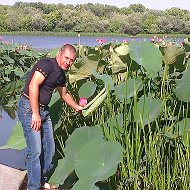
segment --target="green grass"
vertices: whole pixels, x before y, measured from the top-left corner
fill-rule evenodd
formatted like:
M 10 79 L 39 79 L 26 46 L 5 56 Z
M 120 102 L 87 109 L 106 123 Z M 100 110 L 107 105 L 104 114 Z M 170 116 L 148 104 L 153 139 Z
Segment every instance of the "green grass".
M 99 36 L 107 37 L 111 36 L 126 37 L 146 37 L 151 38 L 155 36 L 155 35 L 161 38 L 166 35 L 167 36 L 171 38 L 183 37 L 185 38 L 189 37 L 189 35 L 175 34 L 171 35 L 173 34 L 139 34 L 136 36 L 131 36 L 127 34 L 109 33 L 85 33 L 81 32 L 80 36 L 94 36 L 101 37 Z M 76 32 L 51 32 L 33 31 L 17 31 L 13 32 L 0 32 L 0 35 L 15 35 L 32 36 L 76 36 L 79 34 Z

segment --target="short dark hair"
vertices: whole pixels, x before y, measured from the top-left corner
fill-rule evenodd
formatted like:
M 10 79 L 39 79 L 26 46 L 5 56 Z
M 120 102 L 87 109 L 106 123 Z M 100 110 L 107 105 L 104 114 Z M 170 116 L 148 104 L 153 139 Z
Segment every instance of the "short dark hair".
M 73 45 L 69 44 L 66 44 L 62 46 L 60 50 L 62 52 L 63 52 L 67 49 L 68 49 L 74 53 L 75 55 L 76 53 L 76 49 Z

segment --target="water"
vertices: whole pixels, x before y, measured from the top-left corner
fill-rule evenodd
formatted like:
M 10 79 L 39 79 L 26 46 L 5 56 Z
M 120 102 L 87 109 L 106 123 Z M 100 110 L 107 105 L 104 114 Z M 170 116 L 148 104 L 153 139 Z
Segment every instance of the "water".
M 26 150 L 19 151 L 10 149 L 6 149 L 4 150 L 0 150 L 0 163 L 5 165 L 10 166 L 14 168 L 21 169 L 26 169 L 25 161 L 26 159 Z M 15 120 L 11 119 L 7 113 L 3 111 L 2 111 L 1 115 L 0 124 L 0 147 L 6 145 L 7 142 L 12 132 L 13 127 L 18 119 L 17 117 Z
M 34 49 L 40 51 L 49 51 L 56 48 L 60 47 L 64 44 L 66 43 L 75 44 L 80 44 L 86 46 L 96 46 L 100 45 L 96 42 L 96 40 L 101 38 L 105 40 L 106 43 L 112 42 L 116 42 L 131 41 L 135 40 L 138 41 L 151 41 L 151 38 L 128 37 L 93 37 L 81 36 L 80 38 L 76 36 L 77 37 L 53 36 L 8 36 L 4 35 L 6 36 L 2 36 L 4 41 L 11 42 L 15 44 L 26 44 L 30 46 Z M 180 43 L 181 42 L 183 41 L 183 38 L 177 38 L 176 41 Z M 172 41 L 175 39 L 167 39 Z

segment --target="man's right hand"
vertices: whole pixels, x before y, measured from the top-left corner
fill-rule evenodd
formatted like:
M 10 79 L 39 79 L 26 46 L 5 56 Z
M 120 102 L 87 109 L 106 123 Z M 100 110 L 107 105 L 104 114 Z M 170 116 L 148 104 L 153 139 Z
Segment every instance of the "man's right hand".
M 32 115 L 32 119 L 31 128 L 36 131 L 39 131 L 41 127 L 41 118 L 39 114 L 37 114 L 33 113 Z

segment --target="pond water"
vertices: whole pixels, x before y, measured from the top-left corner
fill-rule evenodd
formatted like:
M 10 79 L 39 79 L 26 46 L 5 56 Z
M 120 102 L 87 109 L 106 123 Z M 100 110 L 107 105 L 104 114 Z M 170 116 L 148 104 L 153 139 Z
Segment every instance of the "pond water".
M 21 151 L 14 150 L 8 149 L 4 149 L 6 150 L 0 150 L 0 163 L 6 165 L 16 168 L 20 169 L 24 169 L 26 168 L 25 164 L 26 156 L 26 151 L 25 149 Z M 11 119 L 9 115 L 6 112 L 2 111 L 0 115 L 1 115 L 0 124 L 0 147 L 6 145 L 7 142 L 12 132 L 13 127 L 18 119 L 17 117 L 15 120 Z
M 151 41 L 151 38 L 130 37 L 101 37 L 103 36 L 95 37 L 81 36 L 80 38 L 76 36 L 64 37 L 66 36 L 9 36 L 5 35 L 1 37 L 4 41 L 11 42 L 14 44 L 26 44 L 30 46 L 34 49 L 40 51 L 45 51 L 43 50 L 49 51 L 56 48 L 60 47 L 64 44 L 66 43 L 75 44 L 80 44 L 86 46 L 97 46 L 100 44 L 95 40 L 99 39 L 101 39 L 105 40 L 105 43 L 114 42 L 133 41 Z M 179 42 L 179 43 L 183 41 L 183 38 L 179 38 L 175 39 L 171 38 L 166 39 L 170 41 L 175 41 Z

